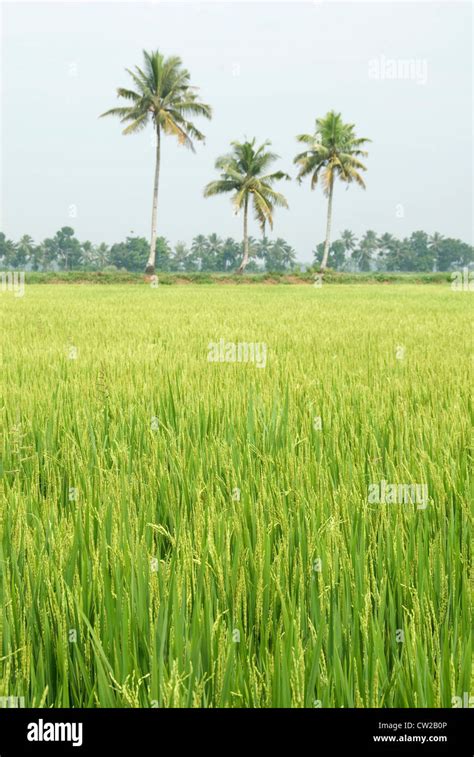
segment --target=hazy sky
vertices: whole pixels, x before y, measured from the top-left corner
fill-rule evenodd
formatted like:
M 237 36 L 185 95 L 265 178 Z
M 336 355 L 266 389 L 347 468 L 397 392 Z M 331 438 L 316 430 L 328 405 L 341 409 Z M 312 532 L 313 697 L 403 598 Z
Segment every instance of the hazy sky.
M 347 227 L 359 234 L 369 228 L 402 236 L 419 229 L 472 240 L 472 9 L 470 3 L 348 2 L 161 2 L 4 3 L 2 10 L 2 230 L 15 240 L 27 232 L 38 242 L 64 225 L 72 226 L 81 240 L 113 243 L 131 233 L 149 236 L 154 154 L 151 129 L 138 135 L 123 137 L 118 119 L 98 119 L 98 114 L 118 104 L 115 87 L 130 85 L 124 68 L 141 63 L 143 47 L 181 56 L 203 100 L 213 105 L 213 121 L 198 121 L 207 138 L 193 154 L 166 136 L 163 147 L 158 232 L 173 241 L 189 241 L 198 233 L 240 237 L 242 221 L 233 215 L 229 197 L 203 199 L 203 186 L 215 177 L 214 158 L 228 150 L 230 140 L 254 136 L 271 140 L 281 168 L 295 176 L 292 160 L 298 149 L 295 134 L 313 131 L 315 118 L 334 108 L 356 125 L 357 134 L 371 138 L 366 191 L 338 184 L 334 200 L 334 237 Z M 293 181 L 281 185 L 291 208 L 276 210 L 273 236 L 283 236 L 295 247 L 299 260 L 310 260 L 315 245 L 324 236 L 326 203 L 320 187 L 311 193 L 308 181 L 301 185 Z M 252 221 L 250 232 L 257 237 L 259 227 Z

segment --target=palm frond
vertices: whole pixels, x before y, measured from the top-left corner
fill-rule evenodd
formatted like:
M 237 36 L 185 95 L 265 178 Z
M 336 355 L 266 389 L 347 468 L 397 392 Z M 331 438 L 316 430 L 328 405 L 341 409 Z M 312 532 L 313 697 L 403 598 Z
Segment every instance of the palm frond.
M 117 96 L 136 102 L 141 99 L 141 95 L 134 91 L 124 88 L 117 88 Z
M 133 108 L 129 107 L 117 107 L 109 110 L 99 115 L 100 118 L 108 116 L 118 116 L 122 120 L 128 117 L 131 112 L 133 112 Z
M 228 180 L 218 180 L 208 183 L 204 189 L 204 197 L 209 197 L 225 193 L 236 190 L 236 185 L 234 181 Z
M 149 118 L 149 114 L 145 113 L 137 118 L 121 132 L 125 135 L 136 133 L 144 129 L 147 125 Z
M 257 192 L 262 195 L 268 202 L 275 206 L 287 208 L 289 207 L 288 203 L 286 199 L 282 193 L 277 192 L 267 185 L 262 183 Z
M 272 214 L 273 208 L 271 204 L 265 196 L 260 192 L 254 192 L 252 196 L 254 212 L 256 220 L 258 221 L 261 229 L 263 231 L 267 222 L 271 229 L 273 228 L 273 218 Z

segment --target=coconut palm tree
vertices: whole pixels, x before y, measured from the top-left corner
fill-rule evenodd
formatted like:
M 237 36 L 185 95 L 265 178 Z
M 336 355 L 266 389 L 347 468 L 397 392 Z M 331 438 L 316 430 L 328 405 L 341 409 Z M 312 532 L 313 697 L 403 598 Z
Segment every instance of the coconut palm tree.
M 135 89 L 117 88 L 117 96 L 129 102 L 128 106 L 112 108 L 100 116 L 116 115 L 123 124 L 129 124 L 123 129 L 123 134 L 130 134 L 142 131 L 151 121 L 156 137 L 156 154 L 153 193 L 150 252 L 146 268 L 146 273 L 154 273 L 156 252 L 158 195 L 162 133 L 172 135 L 178 138 L 178 143 L 184 145 L 194 151 L 193 140 L 202 141 L 205 137 L 188 118 L 194 116 L 212 117 L 210 105 L 200 102 L 196 93 L 197 88 L 190 85 L 190 74 L 182 65 L 181 59 L 176 56 L 166 57 L 157 50 L 149 52 L 143 50 L 144 62 L 143 68 L 136 66 L 134 70 L 126 69 L 133 81 Z
M 263 260 L 265 266 L 267 265 L 267 261 L 271 258 L 271 253 L 273 241 L 268 238 L 265 233 L 264 233 L 261 239 L 257 242 L 256 253 L 256 258 Z
M 191 250 L 192 257 L 195 263 L 197 268 L 202 270 L 202 263 L 206 258 L 208 254 L 209 243 L 207 237 L 199 233 L 192 241 Z
M 325 244 L 321 267 L 321 271 L 326 268 L 329 254 L 334 183 L 337 177 L 348 184 L 354 181 L 364 188 L 365 184 L 359 172 L 367 170 L 365 165 L 359 161 L 359 157 L 365 157 L 368 153 L 360 148 L 370 140 L 366 138 L 357 138 L 354 132 L 355 125 L 343 123 L 341 114 L 331 111 L 323 118 L 316 119 L 316 128 L 314 134 L 303 134 L 298 136 L 297 140 L 306 146 L 305 151 L 297 155 L 293 161 L 299 166 L 298 181 L 311 173 L 311 190 L 315 187 L 319 179 L 322 179 L 324 193 L 328 198 L 327 221 Z
M 22 267 L 28 264 L 32 257 L 34 246 L 34 241 L 30 235 L 26 234 L 27 235 L 23 235 L 17 245 L 16 254 L 15 267 Z
M 176 271 L 186 271 L 190 252 L 186 244 L 180 241 L 175 244 L 173 257 L 171 263 L 171 270 Z
M 378 238 L 379 256 L 379 267 L 388 271 L 397 270 L 397 266 L 399 265 L 399 258 L 400 242 L 391 234 L 386 232 Z
M 94 248 L 94 260 L 95 264 L 100 271 L 107 265 L 108 261 L 109 252 L 109 248 L 106 243 L 103 242 Z
M 429 246 L 434 254 L 435 258 L 435 270 L 439 269 L 438 268 L 438 260 L 439 254 L 443 246 L 443 242 L 444 238 L 439 232 L 436 232 L 430 236 L 429 241 Z
M 281 238 L 277 238 L 272 244 L 270 255 L 270 266 L 267 266 L 267 269 L 272 269 L 276 271 L 281 271 L 290 270 L 294 267 L 296 260 L 295 252 L 289 243 L 285 240 Z
M 350 270 L 352 266 L 351 265 L 351 256 L 353 252 L 357 245 L 357 237 L 350 229 L 346 229 L 342 231 L 340 239 L 342 243 L 344 252 L 343 255 L 344 259 L 341 263 L 340 269 L 344 270 Z
M 208 197 L 229 192 L 233 193 L 232 200 L 236 214 L 243 209 L 243 257 L 237 273 L 243 273 L 249 261 L 248 213 L 250 203 L 252 203 L 255 216 L 263 232 L 267 223 L 273 229 L 273 215 L 275 206 L 288 207 L 288 203 L 283 195 L 275 191 L 272 185 L 277 181 L 290 178 L 287 174 L 281 171 L 266 173 L 270 166 L 279 156 L 266 149 L 272 144 L 267 140 L 257 148 L 255 137 L 251 140 L 241 143 L 237 141 L 231 143 L 232 149 L 230 153 L 218 158 L 215 163 L 215 168 L 221 171 L 220 178 L 206 185 L 203 196 Z
M 206 256 L 202 262 L 202 269 L 208 271 L 214 271 L 218 270 L 220 259 L 222 253 L 223 241 L 215 232 L 207 236 L 208 243 Z
M 354 233 L 348 229 L 344 229 L 341 234 L 341 240 L 344 245 L 344 250 L 346 254 L 350 254 L 355 248 L 357 244 L 357 239 Z
M 30 264 L 33 271 L 37 271 L 44 267 L 45 263 L 45 249 L 43 243 L 33 246 L 31 253 L 30 260 Z
M 4 233 L 0 232 L 0 264 L 6 268 L 14 267 L 17 253 L 17 244 L 11 240 L 7 239 Z
M 353 256 L 357 262 L 358 269 L 361 271 L 366 272 L 370 271 L 375 256 L 379 247 L 379 242 L 376 233 L 372 230 L 368 230 L 362 238 L 361 238 L 358 249 L 354 249 Z

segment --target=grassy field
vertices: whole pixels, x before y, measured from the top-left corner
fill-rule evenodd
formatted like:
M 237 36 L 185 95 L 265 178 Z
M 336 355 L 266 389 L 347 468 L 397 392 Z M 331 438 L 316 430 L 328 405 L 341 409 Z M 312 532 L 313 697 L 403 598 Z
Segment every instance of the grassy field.
M 0 696 L 24 696 L 25 706 L 88 707 L 452 707 L 452 698 L 471 691 L 468 474 L 470 346 L 470 293 L 451 291 L 448 284 L 438 286 L 247 287 L 156 287 L 27 285 L 24 297 L 2 294 L 5 421 L 0 551 L 1 597 Z M 208 344 L 220 341 L 266 344 L 265 368 L 251 362 L 208 362 Z M 428 503 L 369 503 L 369 486 L 381 482 L 428 485 Z

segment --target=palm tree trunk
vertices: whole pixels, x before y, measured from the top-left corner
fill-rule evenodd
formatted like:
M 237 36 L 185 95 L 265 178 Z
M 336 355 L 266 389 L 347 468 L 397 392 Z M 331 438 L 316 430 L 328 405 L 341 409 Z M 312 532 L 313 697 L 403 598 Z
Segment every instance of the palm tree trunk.
M 329 255 L 330 247 L 331 222 L 332 220 L 332 209 L 333 191 L 334 181 L 332 177 L 329 189 L 329 194 L 327 215 L 327 219 L 326 236 L 323 257 L 321 265 L 321 270 L 323 271 L 326 269 Z
M 242 274 L 247 266 L 249 258 L 248 231 L 248 197 L 246 197 L 244 207 L 243 237 L 244 247 L 244 252 L 242 261 L 237 271 L 238 274 Z
M 153 195 L 152 216 L 151 229 L 150 252 L 145 272 L 148 274 L 154 274 L 155 270 L 156 247 L 157 231 L 157 220 L 158 198 L 159 177 L 160 167 L 160 130 L 159 125 L 157 125 L 156 134 L 157 138 L 156 147 L 156 156 Z

